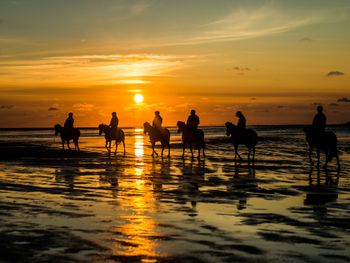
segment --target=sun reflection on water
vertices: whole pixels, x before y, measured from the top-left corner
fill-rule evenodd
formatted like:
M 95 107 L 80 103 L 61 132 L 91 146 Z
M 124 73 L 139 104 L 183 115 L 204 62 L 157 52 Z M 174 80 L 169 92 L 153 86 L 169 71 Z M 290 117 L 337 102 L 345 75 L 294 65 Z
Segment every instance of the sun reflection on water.
M 120 206 L 129 210 L 128 214 L 122 217 L 125 223 L 116 227 L 116 233 L 119 233 L 115 240 L 115 254 L 130 257 L 142 257 L 142 262 L 155 262 L 154 257 L 158 256 L 157 247 L 157 242 L 154 237 L 157 236 L 156 222 L 151 215 L 156 212 L 156 208 L 155 199 L 152 186 L 148 181 L 146 173 L 152 168 L 144 166 L 148 165 L 143 161 L 144 149 L 144 138 L 142 129 L 135 129 L 134 154 L 135 152 L 134 167 L 129 171 L 137 178 L 121 182 L 120 186 L 123 190 L 122 196 L 119 198 Z

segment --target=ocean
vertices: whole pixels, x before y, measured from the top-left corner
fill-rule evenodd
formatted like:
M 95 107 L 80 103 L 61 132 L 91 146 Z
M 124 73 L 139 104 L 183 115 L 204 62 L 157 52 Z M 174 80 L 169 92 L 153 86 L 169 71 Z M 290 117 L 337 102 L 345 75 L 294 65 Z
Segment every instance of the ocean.
M 233 145 L 228 141 L 225 127 L 203 127 L 206 140 L 206 157 L 199 160 L 190 158 L 189 149 L 182 160 L 181 137 L 176 128 L 171 127 L 171 157 L 152 157 L 149 139 L 141 129 L 133 128 L 124 129 L 126 137 L 126 155 L 122 155 L 122 145 L 116 154 L 108 154 L 104 146 L 104 137 L 98 135 L 98 129 L 81 129 L 80 152 L 62 151 L 59 137 L 54 137 L 54 130 L 0 130 L 1 161 L 0 166 L 0 242 L 1 246 L 0 261 L 33 262 L 57 261 L 62 262 L 248 262 L 350 262 L 350 226 L 350 128 L 337 126 L 328 128 L 337 134 L 340 157 L 341 170 L 337 172 L 335 159 L 330 163 L 327 170 L 311 167 L 307 155 L 307 146 L 302 126 L 253 126 L 259 136 L 255 165 L 234 161 Z M 239 150 L 243 158 L 247 159 L 247 149 L 241 145 Z M 11 157 L 15 150 L 17 158 Z

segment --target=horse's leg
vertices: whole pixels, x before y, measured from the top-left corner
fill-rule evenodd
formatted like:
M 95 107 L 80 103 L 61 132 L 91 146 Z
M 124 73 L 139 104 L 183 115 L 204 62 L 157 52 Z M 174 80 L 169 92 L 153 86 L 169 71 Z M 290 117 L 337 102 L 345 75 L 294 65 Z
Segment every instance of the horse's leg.
M 194 158 L 192 147 L 192 143 L 190 143 L 190 147 L 191 157 Z
M 200 157 L 201 149 L 199 145 L 197 145 L 198 151 L 198 158 L 197 156 L 198 160 L 200 160 Z
M 65 142 L 66 141 L 62 140 L 62 150 L 64 150 L 64 146 Z
M 252 149 L 250 146 L 248 149 L 248 164 L 250 164 L 250 157 Z
M 202 145 L 203 157 L 207 156 L 205 154 L 205 144 L 203 141 Z
M 320 166 L 320 150 L 321 149 L 317 148 L 317 166 L 318 170 Z
M 125 145 L 125 140 L 124 139 L 122 140 L 124 151 L 124 156 L 126 154 Z
M 168 157 L 170 157 L 170 142 L 168 142 Z
M 117 140 L 115 146 L 115 150 L 114 154 L 116 155 L 117 153 L 118 145 Z
M 253 153 L 252 162 L 255 162 L 255 145 L 253 148 Z
M 337 170 L 340 171 L 340 164 L 339 159 L 338 152 L 336 149 L 335 155 L 337 162 Z
M 312 155 L 313 147 L 310 146 L 308 151 L 308 155 L 310 162 L 311 166 L 315 165 L 314 164 L 312 159 Z
M 69 150 L 71 149 L 69 143 L 69 138 L 67 141 L 67 146 Z
M 161 144 L 162 149 L 161 154 L 162 158 L 163 156 L 164 148 L 164 144 L 162 142 Z
M 183 151 L 182 158 L 184 158 L 185 150 L 185 146 L 186 146 L 185 142 L 183 142 Z
M 242 157 L 239 155 L 238 150 L 238 145 L 239 144 L 235 145 L 235 159 L 237 155 L 239 159 L 242 160 Z

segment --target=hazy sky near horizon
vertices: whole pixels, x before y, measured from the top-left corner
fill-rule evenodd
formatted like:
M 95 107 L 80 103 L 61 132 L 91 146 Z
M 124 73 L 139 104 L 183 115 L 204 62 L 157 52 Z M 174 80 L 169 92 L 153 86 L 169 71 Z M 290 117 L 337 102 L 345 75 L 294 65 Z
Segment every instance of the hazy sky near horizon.
M 323 104 L 330 124 L 350 121 L 350 0 L 311 0 L 307 1 L 291 0 L 278 1 L 198 0 L 59 0 L 0 0 L 0 127 L 52 126 L 57 122 L 63 122 L 68 112 L 74 112 L 77 126 L 95 126 L 102 122 L 109 122 L 111 111 L 117 111 L 122 126 L 140 125 L 147 120 L 152 120 L 154 110 L 160 110 L 166 125 L 175 125 L 177 120 L 185 120 L 190 110 L 196 108 L 203 124 L 223 124 L 226 120 L 237 121 L 234 115 L 237 110 L 244 111 L 249 124 L 290 124 L 311 122 L 317 104 Z M 143 104 L 134 104 L 133 97 L 136 92 L 142 93 L 145 99 Z

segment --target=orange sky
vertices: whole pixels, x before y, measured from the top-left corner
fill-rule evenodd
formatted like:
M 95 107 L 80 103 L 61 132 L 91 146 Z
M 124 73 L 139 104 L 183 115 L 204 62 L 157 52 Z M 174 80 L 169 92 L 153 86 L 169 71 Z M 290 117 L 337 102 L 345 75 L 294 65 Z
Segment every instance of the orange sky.
M 177 120 L 185 120 L 192 108 L 196 109 L 203 125 L 221 125 L 228 120 L 236 122 L 234 115 L 237 110 L 243 111 L 248 120 L 248 124 L 299 124 L 310 123 L 318 104 L 324 105 L 329 123 L 342 123 L 350 121 L 350 49 L 349 45 L 350 5 L 347 1 L 259 1 L 200 1 L 159 1 L 151 0 L 119 1 L 103 0 L 99 2 L 88 0 L 50 2 L 46 1 L 2 0 L 0 7 L 0 127 L 50 127 L 59 122 L 63 122 L 68 112 L 74 112 L 76 126 L 97 126 L 100 122 L 108 123 L 111 111 L 117 111 L 121 126 L 141 126 L 144 121 L 152 121 L 154 110 L 160 110 L 166 125 L 175 125 Z M 133 97 L 136 92 L 144 94 L 145 101 L 141 104 L 134 104 Z

